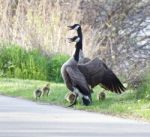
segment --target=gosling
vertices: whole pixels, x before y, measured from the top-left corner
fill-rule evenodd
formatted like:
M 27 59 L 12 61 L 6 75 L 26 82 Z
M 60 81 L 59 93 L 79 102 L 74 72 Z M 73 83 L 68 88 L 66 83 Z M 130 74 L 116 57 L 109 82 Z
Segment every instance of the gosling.
M 103 92 L 101 92 L 97 94 L 97 98 L 99 101 L 104 100 L 105 100 L 106 96 L 107 95 Z
M 71 104 L 75 101 L 76 95 L 71 92 L 67 93 L 65 96 L 65 100 Z
M 47 86 L 43 87 L 42 92 L 42 96 L 46 96 L 44 95 L 48 96 L 50 91 L 50 84 L 46 84 L 46 85 Z
M 39 100 L 42 94 L 42 90 L 39 88 L 34 91 L 34 96 L 37 101 L 38 98 Z

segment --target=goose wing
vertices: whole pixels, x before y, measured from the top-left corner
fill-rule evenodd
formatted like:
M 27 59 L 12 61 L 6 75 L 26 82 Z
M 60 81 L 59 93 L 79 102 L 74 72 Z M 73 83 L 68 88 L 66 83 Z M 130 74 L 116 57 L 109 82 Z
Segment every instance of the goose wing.
M 71 82 L 75 88 L 76 86 L 77 90 L 78 88 L 79 90 L 83 95 L 88 95 L 86 96 L 90 95 L 90 90 L 88 86 L 87 82 L 84 76 L 79 70 L 77 67 L 75 67 L 69 66 L 71 67 L 67 67 L 66 70 L 68 76 L 71 81 Z
M 108 69 L 106 70 L 105 70 L 100 82 L 100 83 L 104 89 L 109 90 L 113 92 L 119 93 L 120 94 L 126 90 L 124 89 L 126 89 L 117 77 L 113 72 L 112 70 Z M 91 77 L 94 79 L 95 79 L 95 76 Z
M 99 84 L 101 79 L 104 72 L 104 70 L 102 62 L 97 58 L 96 58 L 92 60 L 87 63 L 83 64 L 78 64 L 78 69 L 82 72 L 86 79 L 89 85 L 91 85 L 92 88 Z M 99 72 L 99 76 L 97 78 L 93 79 L 92 78 L 94 75 L 95 77 L 95 73 L 96 75 L 98 71 Z M 100 70 L 102 71 L 99 71 Z
M 82 72 L 86 79 L 89 85 L 91 85 L 92 88 L 98 85 L 99 84 L 101 84 L 102 87 L 113 92 L 119 93 L 123 93 L 121 92 L 125 91 L 125 88 L 117 77 L 113 72 L 112 70 L 108 68 L 104 62 L 97 58 L 94 59 L 89 62 L 85 64 L 79 64 L 78 67 L 81 72 Z

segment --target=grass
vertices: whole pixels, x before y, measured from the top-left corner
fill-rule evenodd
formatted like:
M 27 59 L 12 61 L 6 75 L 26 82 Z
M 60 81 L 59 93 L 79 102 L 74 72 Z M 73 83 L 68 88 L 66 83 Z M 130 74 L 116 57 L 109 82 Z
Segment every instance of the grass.
M 92 93 L 93 99 L 93 103 L 92 105 L 87 107 L 82 105 L 79 99 L 79 103 L 74 108 L 89 111 L 99 112 L 107 114 L 116 115 L 122 117 L 132 118 L 137 119 L 142 119 L 148 121 L 150 121 L 150 100 L 147 98 L 140 99 L 136 97 L 136 92 L 132 90 L 127 91 L 121 95 L 117 95 L 112 93 L 106 92 L 106 99 L 103 101 L 98 101 L 96 98 L 97 93 L 103 90 L 99 87 L 95 87 L 93 95 Z M 32 80 L 8 79 L 9 78 L 0 78 L 0 94 L 5 95 L 13 96 L 15 97 L 19 97 L 30 100 L 35 101 L 33 97 L 33 92 L 36 88 L 41 87 L 42 87 L 49 82 L 44 81 Z M 67 106 L 68 102 L 65 101 L 64 97 L 67 92 L 67 90 L 64 84 L 60 83 L 52 83 L 51 81 L 51 89 L 50 96 L 48 97 L 42 97 L 39 101 L 63 106 Z

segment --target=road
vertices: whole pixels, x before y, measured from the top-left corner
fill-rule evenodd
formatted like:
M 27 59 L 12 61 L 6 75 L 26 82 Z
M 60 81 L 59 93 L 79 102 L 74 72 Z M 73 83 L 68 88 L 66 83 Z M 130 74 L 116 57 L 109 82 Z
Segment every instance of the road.
M 4 96 L 0 96 L 0 137 L 150 137 L 150 124 L 148 123 L 140 122 L 132 120 L 128 120 L 110 116 L 106 116 L 101 114 L 70 109 L 52 105 L 45 105 L 16 98 L 13 98 Z

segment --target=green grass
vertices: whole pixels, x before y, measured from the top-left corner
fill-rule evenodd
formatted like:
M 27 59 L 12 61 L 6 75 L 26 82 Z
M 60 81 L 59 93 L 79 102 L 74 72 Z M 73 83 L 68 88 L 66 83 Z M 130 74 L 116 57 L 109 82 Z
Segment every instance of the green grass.
M 79 99 L 79 103 L 75 106 L 76 109 L 80 109 L 88 111 L 100 112 L 102 113 L 114 115 L 122 117 L 125 117 L 137 119 L 142 119 L 148 121 L 150 121 L 150 99 L 148 98 L 137 98 L 136 91 L 130 90 L 127 91 L 121 95 L 117 95 L 109 92 L 106 92 L 106 99 L 103 101 L 98 101 L 96 98 L 97 93 L 103 90 L 99 87 L 95 87 L 93 95 L 92 93 L 93 98 L 93 102 L 92 105 L 87 107 L 82 105 L 82 104 Z M 45 81 L 31 80 L 10 79 L 6 78 L 0 78 L 0 94 L 23 98 L 35 101 L 33 97 L 33 91 L 37 88 L 42 87 L 47 83 L 49 83 Z M 38 101 L 64 106 L 70 105 L 65 101 L 64 97 L 67 92 L 67 90 L 64 84 L 58 83 L 52 83 L 51 81 L 51 91 L 49 97 L 43 97 Z

